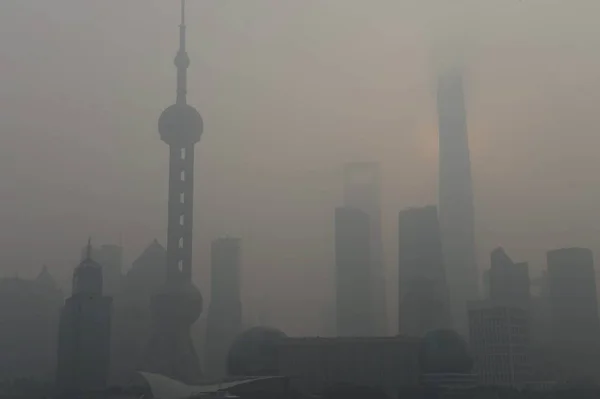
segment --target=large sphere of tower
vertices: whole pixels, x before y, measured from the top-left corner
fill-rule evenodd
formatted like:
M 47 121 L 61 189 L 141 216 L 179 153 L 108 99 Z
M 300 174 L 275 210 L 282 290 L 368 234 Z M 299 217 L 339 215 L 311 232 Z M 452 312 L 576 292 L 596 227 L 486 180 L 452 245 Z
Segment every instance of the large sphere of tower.
M 203 131 L 203 121 L 199 112 L 193 107 L 187 104 L 182 104 L 178 103 L 167 108 L 161 115 L 158 122 L 159 132 L 162 140 L 169 145 L 183 146 L 197 143 L 199 141 Z
M 181 324 L 188 326 L 194 323 L 199 317 L 203 309 L 203 299 L 201 293 L 192 282 L 179 282 L 177 283 L 167 283 L 154 295 L 152 304 L 155 315 L 167 325 L 176 325 Z

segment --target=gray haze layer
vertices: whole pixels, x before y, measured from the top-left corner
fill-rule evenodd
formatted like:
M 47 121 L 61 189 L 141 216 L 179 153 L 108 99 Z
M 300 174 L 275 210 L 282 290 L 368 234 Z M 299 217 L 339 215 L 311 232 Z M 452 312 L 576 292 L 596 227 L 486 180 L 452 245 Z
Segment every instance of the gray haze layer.
M 376 159 L 382 166 L 384 243 L 386 248 L 390 325 L 396 325 L 396 212 L 406 206 L 435 203 L 437 195 L 437 118 L 435 112 L 435 72 L 456 62 L 464 65 L 475 200 L 479 267 L 484 268 L 490 249 L 502 244 L 517 259 L 529 259 L 534 270 L 541 268 L 547 248 L 576 245 L 600 250 L 600 161 L 598 156 L 600 116 L 600 28 L 597 23 L 600 2 L 593 0 L 447 0 L 409 1 L 381 0 L 225 1 L 190 1 L 188 23 L 190 66 L 189 101 L 200 109 L 205 121 L 205 133 L 196 152 L 195 280 L 208 298 L 209 248 L 211 238 L 226 234 L 244 238 L 243 283 L 246 317 L 261 317 L 293 334 L 312 334 L 331 314 L 321 309 L 332 300 L 333 208 L 341 203 L 342 163 Z M 129 261 L 156 237 L 166 241 L 167 150 L 157 134 L 156 119 L 175 97 L 173 58 L 177 40 L 178 7 L 166 0 L 89 1 L 69 0 L 6 0 L 0 6 L 0 260 L 0 274 L 30 276 L 45 262 L 63 281 L 70 273 L 88 233 L 98 242 L 123 242 Z

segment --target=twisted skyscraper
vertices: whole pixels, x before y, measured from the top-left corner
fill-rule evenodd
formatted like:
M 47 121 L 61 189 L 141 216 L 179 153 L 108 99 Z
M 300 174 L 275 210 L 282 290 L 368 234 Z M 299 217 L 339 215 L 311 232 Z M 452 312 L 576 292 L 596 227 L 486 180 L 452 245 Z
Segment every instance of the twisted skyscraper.
M 198 318 L 202 311 L 202 296 L 191 280 L 192 268 L 193 189 L 194 173 L 194 146 L 200 139 L 203 129 L 203 121 L 198 111 L 187 103 L 187 69 L 190 63 L 186 50 L 185 0 L 181 1 L 180 47 L 175 59 L 177 70 L 177 92 L 176 103 L 165 110 L 159 118 L 158 125 L 161 138 L 170 148 L 169 164 L 168 219 L 167 246 L 167 269 L 165 286 L 152 299 L 152 310 L 154 318 L 154 330 L 147 349 L 145 364 L 145 370 L 168 376 L 187 383 L 196 383 L 201 376 L 200 364 L 190 336 L 190 327 Z
M 453 318 L 456 327 L 462 334 L 467 332 L 467 318 L 466 301 L 478 299 L 478 281 L 475 251 L 473 195 L 466 115 L 462 76 L 460 71 L 450 70 L 441 75 L 438 81 L 437 100 L 439 127 L 439 218 L 446 271 L 450 293 Z

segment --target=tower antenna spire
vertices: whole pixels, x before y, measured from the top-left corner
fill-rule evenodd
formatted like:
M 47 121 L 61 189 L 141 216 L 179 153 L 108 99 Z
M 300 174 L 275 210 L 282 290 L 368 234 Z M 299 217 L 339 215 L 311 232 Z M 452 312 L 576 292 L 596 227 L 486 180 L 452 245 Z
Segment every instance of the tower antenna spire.
M 181 22 L 179 27 L 180 29 L 180 38 L 179 49 L 175 58 L 175 65 L 177 68 L 177 104 L 187 104 L 187 68 L 189 67 L 190 61 L 186 49 L 186 36 L 185 13 L 185 0 L 181 0 Z
M 181 25 L 185 25 L 185 0 L 181 0 Z
M 85 260 L 89 260 L 88 261 L 92 259 L 92 249 L 91 240 L 91 236 L 89 236 L 86 248 L 86 253 Z

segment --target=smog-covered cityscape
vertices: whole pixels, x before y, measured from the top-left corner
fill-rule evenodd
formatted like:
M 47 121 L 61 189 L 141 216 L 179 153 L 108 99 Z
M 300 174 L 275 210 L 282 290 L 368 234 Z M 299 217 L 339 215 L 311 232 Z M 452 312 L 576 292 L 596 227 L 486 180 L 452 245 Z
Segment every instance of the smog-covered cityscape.
M 589 0 L 456 1 L 272 0 L 145 0 L 87 2 L 26 0 L 0 4 L 0 129 L 0 221 L 0 398 L 264 399 L 600 398 L 600 322 L 595 264 L 600 254 L 599 106 L 600 102 L 600 2 Z

